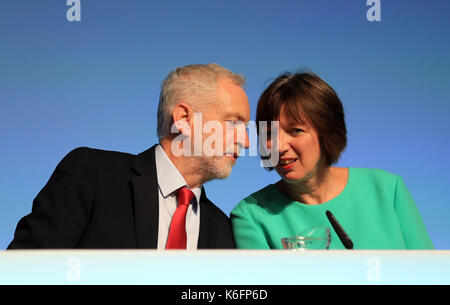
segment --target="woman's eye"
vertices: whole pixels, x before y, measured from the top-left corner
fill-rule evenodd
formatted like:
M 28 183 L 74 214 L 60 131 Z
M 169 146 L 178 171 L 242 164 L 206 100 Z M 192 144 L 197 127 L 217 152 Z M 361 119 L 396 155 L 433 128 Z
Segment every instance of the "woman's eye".
M 293 128 L 291 132 L 295 134 L 299 134 L 305 131 L 299 128 Z

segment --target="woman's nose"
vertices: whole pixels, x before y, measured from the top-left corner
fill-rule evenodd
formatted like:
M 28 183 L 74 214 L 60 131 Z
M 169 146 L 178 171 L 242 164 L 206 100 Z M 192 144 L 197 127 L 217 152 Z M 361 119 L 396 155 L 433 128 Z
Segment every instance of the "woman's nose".
M 289 135 L 282 130 L 280 130 L 279 133 L 279 138 L 278 136 L 279 143 L 278 148 L 279 146 L 279 151 L 280 155 L 281 155 L 286 152 L 290 149 L 289 140 L 290 139 Z

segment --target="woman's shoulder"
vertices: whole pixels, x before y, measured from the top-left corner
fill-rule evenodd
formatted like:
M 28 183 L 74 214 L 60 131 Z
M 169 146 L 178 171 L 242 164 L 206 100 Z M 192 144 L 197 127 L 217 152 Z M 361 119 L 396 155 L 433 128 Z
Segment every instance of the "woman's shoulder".
M 400 176 L 388 171 L 380 169 L 374 168 L 350 168 L 349 174 L 350 188 L 352 191 L 361 192 L 366 192 L 370 190 L 376 192 L 395 192 L 399 179 L 401 180 Z
M 274 197 L 274 192 L 276 187 L 274 184 L 270 184 L 253 193 L 241 200 L 241 202 L 248 203 L 246 204 L 252 203 L 265 201 L 270 200 Z
M 398 177 L 399 176 L 395 174 L 385 170 L 376 168 L 368 168 L 352 167 L 349 170 L 351 176 L 352 174 L 352 178 L 356 178 L 360 179 L 362 178 L 374 180 L 382 180 L 391 181 L 389 180 L 395 181 Z
M 277 190 L 275 184 L 270 184 L 253 193 L 241 200 L 233 210 L 246 209 L 266 209 L 275 204 L 275 205 L 280 202 L 281 195 L 279 190 Z

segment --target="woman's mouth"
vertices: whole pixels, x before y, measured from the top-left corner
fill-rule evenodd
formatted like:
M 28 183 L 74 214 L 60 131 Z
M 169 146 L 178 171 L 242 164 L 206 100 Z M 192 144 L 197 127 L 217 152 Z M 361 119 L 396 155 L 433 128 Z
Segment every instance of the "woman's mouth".
M 283 159 L 285 160 L 281 160 L 280 159 L 279 164 L 283 170 L 287 170 L 294 166 L 294 162 L 298 159 Z

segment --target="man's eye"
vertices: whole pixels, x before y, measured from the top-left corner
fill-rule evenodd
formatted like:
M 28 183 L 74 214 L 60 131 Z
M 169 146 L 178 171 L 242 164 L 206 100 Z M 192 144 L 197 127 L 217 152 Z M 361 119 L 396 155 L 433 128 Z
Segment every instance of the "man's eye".
M 226 127 L 229 129 L 233 129 L 235 126 L 235 121 L 226 121 Z
M 246 127 L 244 122 L 240 121 L 226 121 L 226 124 L 227 128 L 231 129 L 238 128 Z

